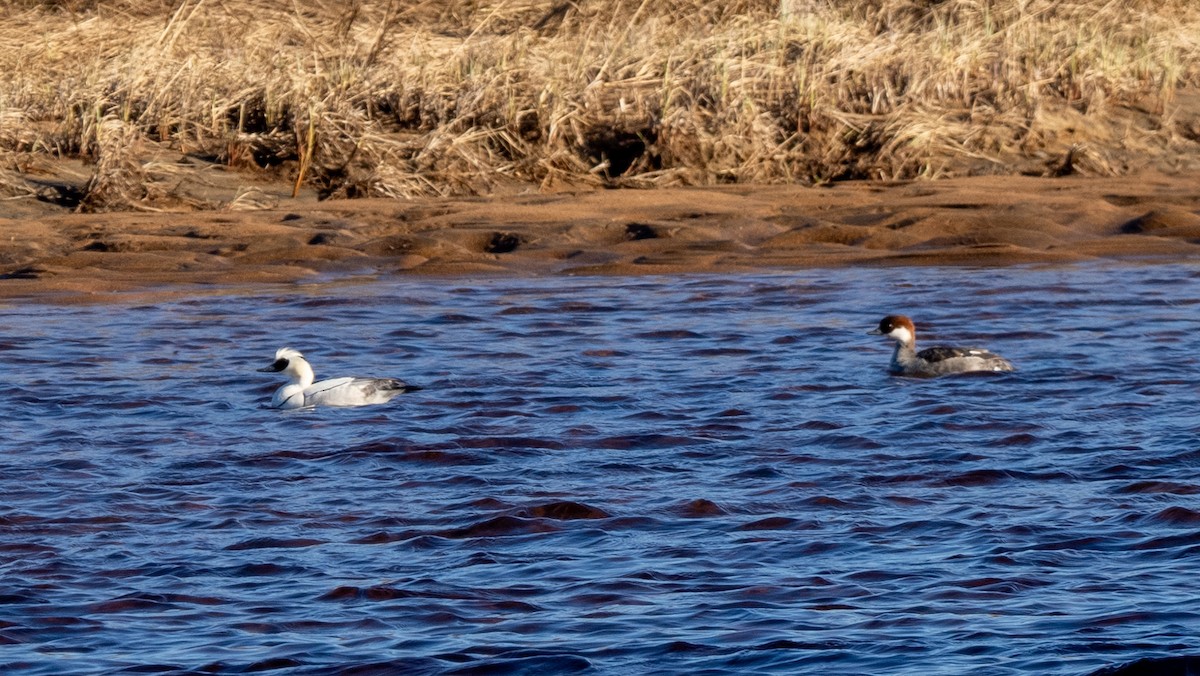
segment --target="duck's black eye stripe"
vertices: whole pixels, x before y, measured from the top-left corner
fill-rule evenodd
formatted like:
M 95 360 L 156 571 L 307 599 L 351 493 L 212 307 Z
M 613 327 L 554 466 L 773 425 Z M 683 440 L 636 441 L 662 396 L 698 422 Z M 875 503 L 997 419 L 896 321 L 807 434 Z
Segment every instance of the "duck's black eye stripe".
M 272 365 L 272 369 L 276 371 L 281 371 L 285 369 L 289 363 L 287 359 L 280 358 L 276 360 Z

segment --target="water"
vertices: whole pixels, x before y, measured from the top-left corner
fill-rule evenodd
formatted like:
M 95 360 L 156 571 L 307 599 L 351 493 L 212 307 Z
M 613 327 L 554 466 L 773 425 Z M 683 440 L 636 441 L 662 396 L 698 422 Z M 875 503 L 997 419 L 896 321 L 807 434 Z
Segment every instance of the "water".
M 831 270 L 720 277 L 444 280 L 404 278 L 355 287 L 283 288 L 149 305 L 62 306 L 19 303 L 3 308 L 0 360 L 7 386 L 0 405 L 0 671 L 24 674 L 178 673 L 367 674 L 504 673 L 1085 674 L 1106 664 L 1200 651 L 1194 572 L 1200 560 L 1200 427 L 1196 415 L 1200 267 L 1127 265 L 1056 268 Z M 303 349 L 320 375 L 389 375 L 427 387 L 387 406 L 283 413 L 261 408 L 280 379 L 256 372 L 284 344 Z M 912 311 L 923 339 L 985 345 L 1018 363 L 1017 374 L 914 380 L 886 376 L 890 345 L 864 333 L 894 311 Z

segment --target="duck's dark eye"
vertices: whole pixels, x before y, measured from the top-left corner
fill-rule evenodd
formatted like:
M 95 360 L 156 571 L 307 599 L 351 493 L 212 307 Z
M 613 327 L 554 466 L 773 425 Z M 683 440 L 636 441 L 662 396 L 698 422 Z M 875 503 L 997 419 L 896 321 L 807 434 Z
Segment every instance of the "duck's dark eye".
M 271 368 L 274 371 L 280 371 L 284 370 L 288 366 L 289 360 L 284 358 L 277 359 L 272 365 Z

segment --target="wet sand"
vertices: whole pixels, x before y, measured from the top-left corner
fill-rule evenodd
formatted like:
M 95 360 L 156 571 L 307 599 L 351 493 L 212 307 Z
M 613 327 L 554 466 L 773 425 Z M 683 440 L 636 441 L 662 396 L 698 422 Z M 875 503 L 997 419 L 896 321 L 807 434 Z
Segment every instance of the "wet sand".
M 1136 177 L 1096 178 L 979 177 L 926 182 L 844 183 L 824 187 L 754 186 L 538 193 L 533 191 L 484 198 L 318 201 L 310 197 L 290 200 L 286 183 L 265 187 L 265 208 L 253 210 L 177 211 L 75 214 L 27 200 L 5 200 L 0 210 L 0 297 L 47 296 L 93 296 L 119 291 L 182 290 L 401 274 L 450 275 L 625 275 L 862 265 L 1000 265 L 1073 262 L 1094 259 L 1184 259 L 1200 253 L 1200 175 L 1144 174 Z

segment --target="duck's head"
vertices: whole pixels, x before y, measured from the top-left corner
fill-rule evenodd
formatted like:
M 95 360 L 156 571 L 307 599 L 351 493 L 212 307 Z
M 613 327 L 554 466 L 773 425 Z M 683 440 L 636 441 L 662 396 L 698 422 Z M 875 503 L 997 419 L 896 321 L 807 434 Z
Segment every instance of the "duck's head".
M 884 335 L 890 337 L 900 343 L 912 343 L 915 339 L 915 327 L 912 321 L 908 317 L 901 315 L 890 315 L 883 318 L 880 322 L 877 329 L 870 331 L 869 334 L 876 335 Z
M 286 372 L 293 375 L 302 364 L 307 364 L 302 354 L 298 351 L 291 348 L 285 347 L 277 350 L 274 362 L 270 365 L 266 367 L 258 369 L 259 372 Z

